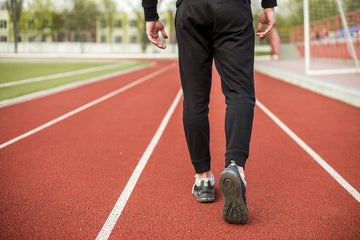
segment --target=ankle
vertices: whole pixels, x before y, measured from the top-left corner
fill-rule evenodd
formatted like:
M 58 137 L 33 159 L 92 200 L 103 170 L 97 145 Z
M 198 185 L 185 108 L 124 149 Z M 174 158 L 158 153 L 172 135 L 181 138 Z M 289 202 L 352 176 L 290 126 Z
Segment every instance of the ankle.
M 238 165 L 238 169 L 240 173 L 244 175 L 244 168 L 239 166 Z
M 231 162 L 230 160 L 231 164 L 235 164 L 238 168 L 239 173 L 242 173 L 240 174 L 244 175 L 244 167 L 237 165 L 235 160 L 231 160 Z
M 200 180 L 204 178 L 211 178 L 213 175 L 211 171 L 206 171 L 208 172 L 198 173 L 197 174 L 197 178 Z

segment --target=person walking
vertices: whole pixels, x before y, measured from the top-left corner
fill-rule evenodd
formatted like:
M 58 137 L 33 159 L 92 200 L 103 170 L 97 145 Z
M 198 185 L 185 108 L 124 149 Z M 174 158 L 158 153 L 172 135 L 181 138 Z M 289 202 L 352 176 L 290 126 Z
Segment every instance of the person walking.
M 199 202 L 211 202 L 215 201 L 214 188 L 215 183 L 210 164 L 211 160 L 209 142 L 210 129 L 208 116 L 209 110 L 209 98 L 211 86 L 213 60 L 221 79 L 221 86 L 225 99 L 226 106 L 225 125 L 226 141 L 225 168 L 220 175 L 219 183 L 224 202 L 222 217 L 226 222 L 236 224 L 245 224 L 248 219 L 248 210 L 246 200 L 246 184 L 244 170 L 249 154 L 249 148 L 252 129 L 255 101 L 253 69 L 254 61 L 254 41 L 255 35 L 252 22 L 251 0 L 176 0 L 176 6 L 175 27 L 178 46 L 180 77 L 184 96 L 183 105 L 183 125 L 190 158 L 196 174 L 192 192 Z M 161 41 L 159 31 L 163 37 L 167 38 L 164 26 L 160 20 L 157 11 L 157 0 L 142 0 L 146 24 L 146 33 L 150 42 L 163 50 L 167 46 Z M 262 40 L 269 36 L 275 24 L 274 7 L 278 5 L 276 0 L 262 0 L 261 4 L 263 8 L 260 16 L 256 35 Z M 267 26 L 263 31 L 263 25 Z

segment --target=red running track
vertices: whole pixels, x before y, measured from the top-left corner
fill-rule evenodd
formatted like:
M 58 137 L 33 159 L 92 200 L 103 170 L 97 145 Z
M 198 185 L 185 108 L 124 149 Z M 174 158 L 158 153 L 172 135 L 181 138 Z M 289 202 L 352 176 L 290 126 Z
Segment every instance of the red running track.
M 180 87 L 177 67 L 174 61 L 157 61 L 154 66 L 27 102 L 0 109 L 0 144 L 5 142 L 85 104 L 165 67 L 170 68 L 150 79 L 19 141 L 0 149 L 1 188 L 0 195 L 0 239 L 95 239 L 100 231 L 172 102 Z M 217 199 L 214 204 L 199 204 L 191 194 L 194 174 L 186 148 L 181 123 L 181 104 L 179 104 L 149 160 L 113 229 L 109 239 L 334 239 L 360 239 L 360 204 L 316 162 L 272 121 L 263 111 L 256 107 L 250 159 L 247 164 L 246 177 L 248 184 L 247 194 L 250 216 L 248 224 L 243 226 L 225 224 L 221 218 L 223 201 L 217 183 L 215 188 Z M 302 139 L 356 189 L 360 189 L 359 135 L 360 131 L 360 113 L 359 109 L 259 74 L 255 75 L 257 98 Z M 223 124 L 225 106 L 218 75 L 214 74 L 210 111 L 211 132 L 212 168 L 217 180 L 223 168 L 225 146 Z

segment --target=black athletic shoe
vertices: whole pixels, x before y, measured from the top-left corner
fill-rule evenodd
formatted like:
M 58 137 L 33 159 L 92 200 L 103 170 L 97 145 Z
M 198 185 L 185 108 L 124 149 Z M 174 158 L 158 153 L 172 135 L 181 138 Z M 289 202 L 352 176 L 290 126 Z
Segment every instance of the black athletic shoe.
M 233 160 L 230 165 L 226 168 L 223 171 L 220 175 L 219 181 L 220 185 L 220 189 L 224 199 L 224 205 L 222 215 L 223 218 L 226 222 L 234 224 L 245 224 L 248 219 L 248 211 L 245 194 L 246 189 L 245 184 L 242 180 L 239 173 L 238 168 Z
M 205 203 L 215 202 L 214 187 L 214 178 L 213 176 L 210 178 L 206 178 L 199 180 L 196 176 L 196 179 L 192 189 L 192 194 L 196 197 L 198 202 Z

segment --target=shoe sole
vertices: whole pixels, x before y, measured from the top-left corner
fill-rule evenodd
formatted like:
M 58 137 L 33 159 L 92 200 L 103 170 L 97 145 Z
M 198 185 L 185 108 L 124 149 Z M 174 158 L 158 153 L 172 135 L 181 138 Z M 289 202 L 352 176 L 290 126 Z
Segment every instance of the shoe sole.
M 197 198 L 197 201 L 201 203 L 211 203 L 215 201 L 215 198 Z
M 215 201 L 215 196 L 213 197 L 197 197 L 195 192 L 193 191 L 192 190 L 192 194 L 196 197 L 198 202 L 203 203 L 211 203 Z
M 224 199 L 224 205 L 222 214 L 222 218 L 227 222 L 233 224 L 245 224 L 248 219 L 248 210 L 243 200 L 241 188 L 242 183 L 237 173 L 233 171 L 229 170 L 224 170 L 221 174 L 219 180 L 220 185 L 220 189 Z

